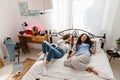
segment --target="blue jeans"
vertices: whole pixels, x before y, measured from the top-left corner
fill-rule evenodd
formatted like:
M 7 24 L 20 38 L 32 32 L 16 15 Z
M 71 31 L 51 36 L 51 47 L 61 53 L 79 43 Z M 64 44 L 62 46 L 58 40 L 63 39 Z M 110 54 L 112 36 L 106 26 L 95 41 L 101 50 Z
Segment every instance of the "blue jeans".
M 42 49 L 44 54 L 48 52 L 47 58 L 46 59 L 47 61 L 51 61 L 51 59 L 58 59 L 63 57 L 65 53 L 64 52 L 61 48 L 57 47 L 53 47 L 51 44 L 46 41 L 43 41 L 42 44 Z

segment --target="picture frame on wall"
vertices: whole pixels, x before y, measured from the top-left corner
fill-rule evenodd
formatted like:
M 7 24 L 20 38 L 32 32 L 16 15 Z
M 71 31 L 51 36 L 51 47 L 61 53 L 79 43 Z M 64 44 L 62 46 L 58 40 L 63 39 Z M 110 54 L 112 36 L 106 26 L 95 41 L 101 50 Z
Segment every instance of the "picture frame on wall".
M 19 9 L 21 16 L 28 16 L 29 15 L 28 8 L 28 3 L 26 2 L 18 2 L 19 8 Z

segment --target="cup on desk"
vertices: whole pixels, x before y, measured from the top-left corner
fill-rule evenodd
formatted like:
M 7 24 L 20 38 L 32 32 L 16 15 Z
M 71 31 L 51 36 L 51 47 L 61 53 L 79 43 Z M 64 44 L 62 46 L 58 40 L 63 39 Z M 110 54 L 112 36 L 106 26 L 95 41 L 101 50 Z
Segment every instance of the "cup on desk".
M 34 33 L 34 36 L 37 36 L 37 33 Z

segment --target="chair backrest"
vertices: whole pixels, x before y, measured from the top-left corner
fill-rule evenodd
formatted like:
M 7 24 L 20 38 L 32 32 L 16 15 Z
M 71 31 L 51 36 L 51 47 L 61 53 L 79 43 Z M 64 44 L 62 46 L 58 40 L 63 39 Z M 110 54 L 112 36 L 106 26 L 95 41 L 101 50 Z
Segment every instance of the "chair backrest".
M 4 44 L 7 42 L 12 42 L 12 41 L 11 37 L 6 37 L 4 40 Z
M 13 42 L 11 38 L 12 37 L 6 37 L 4 40 L 4 44 L 5 44 L 8 55 L 9 60 L 11 61 L 15 61 L 15 57 L 14 48 L 16 44 L 16 42 Z

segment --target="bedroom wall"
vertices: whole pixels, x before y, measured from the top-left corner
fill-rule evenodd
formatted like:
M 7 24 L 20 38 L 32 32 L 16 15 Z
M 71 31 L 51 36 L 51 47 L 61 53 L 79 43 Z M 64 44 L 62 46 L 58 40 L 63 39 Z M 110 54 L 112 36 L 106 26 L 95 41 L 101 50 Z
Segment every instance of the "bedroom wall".
M 6 53 L 5 46 L 3 44 L 4 38 L 7 36 L 13 37 L 11 38 L 15 41 L 19 41 L 17 35 L 19 31 L 23 30 L 22 26 L 21 25 L 22 23 L 26 21 L 28 24 L 31 23 L 42 25 L 45 29 L 51 29 L 50 26 L 51 28 L 52 19 L 51 21 L 52 14 L 51 12 L 47 12 L 45 15 L 35 16 L 21 16 L 19 10 L 17 2 L 17 0 L 0 0 L 0 45 L 2 49 L 3 54 L 6 55 Z M 40 48 L 40 43 L 39 45 L 35 44 L 29 44 L 30 47 L 39 48 Z
M 15 4 L 15 0 L 14 1 L 12 0 L 13 1 L 5 0 L 1 0 L 0 3 L 0 35 L 1 39 L 0 37 L 0 42 L 3 42 L 3 40 L 6 36 L 10 36 L 14 38 L 14 40 L 17 35 L 16 34 L 19 30 L 21 27 L 20 26 L 21 22 L 20 24 L 20 20 L 19 16 L 20 18 L 19 11 L 18 13 L 16 6 L 18 5 Z
M 53 26 L 51 25 L 52 21 L 51 18 L 52 20 L 52 0 L 47 1 L 48 0 L 45 0 L 45 2 L 41 1 L 43 0 L 34 0 L 36 1 L 30 0 L 18 0 L 18 2 L 27 2 L 28 4 L 28 10 L 30 7 L 30 11 L 31 9 L 34 10 L 39 10 L 39 9 L 43 11 L 43 13 L 45 8 L 45 14 L 40 15 L 36 16 L 21 16 L 21 19 L 29 24 L 37 24 L 43 27 L 45 28 L 43 29 L 52 29 L 49 27 Z M 41 4 L 41 3 L 46 3 L 42 5 Z M 33 3 L 32 5 L 30 4 Z
M 12 37 L 13 40 L 17 41 L 18 40 L 17 37 L 16 32 L 17 34 L 20 29 L 21 31 L 21 26 L 20 28 L 21 24 L 21 21 L 20 16 L 18 11 L 16 2 L 15 1 L 17 0 L 0 0 L 0 45 L 2 49 L 3 54 L 7 55 L 6 54 L 6 53 L 3 43 L 5 37 L 8 36 Z

